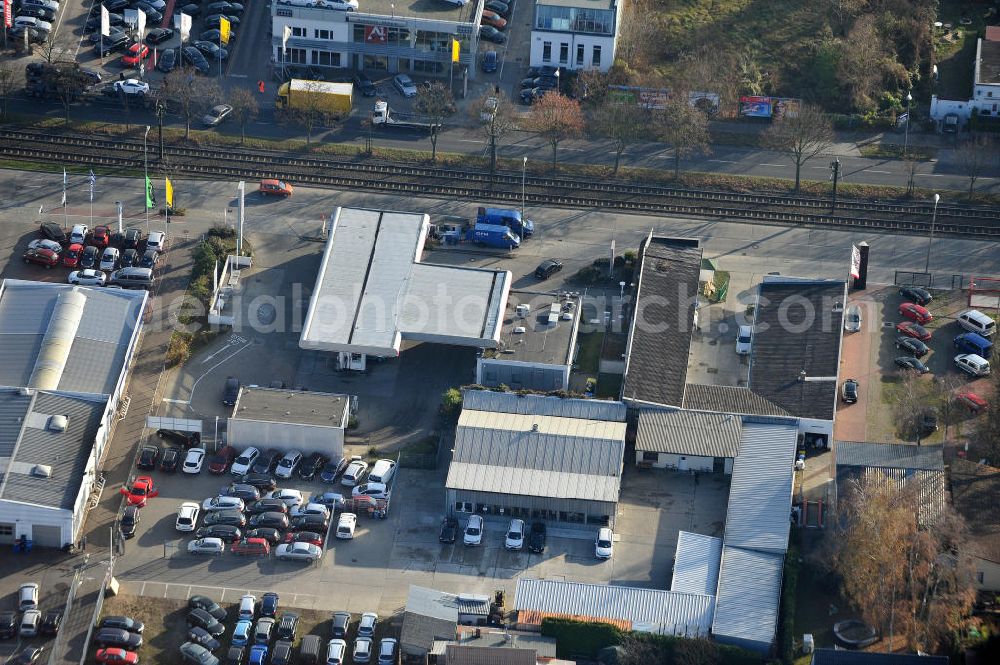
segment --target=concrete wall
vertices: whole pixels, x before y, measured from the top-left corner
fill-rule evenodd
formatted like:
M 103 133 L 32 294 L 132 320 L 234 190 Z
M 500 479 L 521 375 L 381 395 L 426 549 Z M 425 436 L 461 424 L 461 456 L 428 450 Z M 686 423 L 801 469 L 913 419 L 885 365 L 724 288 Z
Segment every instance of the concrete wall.
M 230 418 L 228 422 L 228 444 L 238 447 L 254 446 L 261 449 L 270 448 L 286 451 L 294 449 L 306 454 L 313 452 L 320 452 L 330 457 L 343 454 L 344 440 L 344 430 L 340 428 L 286 423 L 261 422 L 242 418 L 238 419 Z
M 715 458 L 709 457 L 673 454 L 658 452 L 656 461 L 644 460 L 644 451 L 637 450 L 635 461 L 637 465 L 642 463 L 650 465 L 654 468 L 713 473 Z M 728 475 L 732 473 L 733 458 L 725 458 L 724 465 L 724 473 Z
M 556 390 L 566 390 L 569 386 L 570 367 L 565 365 L 557 365 L 504 360 L 487 358 L 479 358 L 477 362 L 476 383 L 488 387 L 496 387 L 503 384 L 515 389 Z

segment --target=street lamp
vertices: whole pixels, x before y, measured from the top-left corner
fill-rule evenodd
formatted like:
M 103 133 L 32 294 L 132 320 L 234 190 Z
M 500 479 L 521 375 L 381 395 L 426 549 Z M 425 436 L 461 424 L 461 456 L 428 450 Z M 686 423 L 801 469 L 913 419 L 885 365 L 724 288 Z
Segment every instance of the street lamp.
M 555 77 L 557 82 L 557 94 L 561 94 L 560 77 L 560 70 L 557 66 L 555 73 Z
M 526 170 L 527 156 L 523 157 L 522 172 L 521 212 L 522 219 L 524 215 L 525 199 L 525 180 Z
M 149 233 L 149 216 L 148 185 L 149 181 L 148 176 L 148 147 L 147 138 L 151 127 L 147 125 L 144 134 L 144 176 L 143 191 L 147 237 Z
M 912 95 L 909 91 L 906 98 L 907 106 L 907 114 L 904 135 L 904 143 L 903 158 L 906 159 L 908 152 L 908 132 L 911 119 L 910 112 L 910 107 L 912 100 Z
M 626 285 L 626 281 L 621 281 L 619 282 L 620 290 L 620 300 L 623 300 L 624 289 Z
M 925 263 L 925 273 L 928 273 L 929 267 L 929 263 L 931 252 L 931 248 L 933 241 L 937 209 L 940 198 L 940 194 L 934 194 L 934 206 L 932 215 L 932 219 Z

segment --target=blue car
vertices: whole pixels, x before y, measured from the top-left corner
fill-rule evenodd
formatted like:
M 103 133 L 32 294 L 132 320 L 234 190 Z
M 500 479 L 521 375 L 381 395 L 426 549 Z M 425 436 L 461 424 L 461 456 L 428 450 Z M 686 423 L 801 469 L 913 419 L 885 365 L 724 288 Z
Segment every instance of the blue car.
M 274 618 L 277 614 L 279 595 L 273 592 L 267 592 L 262 596 L 260 608 L 260 612 L 263 617 L 269 617 Z
M 483 55 L 481 63 L 481 68 L 484 73 L 492 73 L 497 71 L 498 65 L 498 55 L 496 51 L 492 50 L 488 50 Z
M 265 645 L 255 645 L 250 649 L 249 665 L 265 665 L 269 648 Z
M 250 642 L 253 624 L 251 620 L 243 619 L 236 624 L 232 638 L 232 645 L 237 646 L 245 646 Z

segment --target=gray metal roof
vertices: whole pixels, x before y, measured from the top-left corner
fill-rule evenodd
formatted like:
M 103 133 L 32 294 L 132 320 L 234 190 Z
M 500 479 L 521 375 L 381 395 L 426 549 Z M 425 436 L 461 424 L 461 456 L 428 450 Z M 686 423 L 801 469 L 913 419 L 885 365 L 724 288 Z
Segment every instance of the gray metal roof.
M 106 407 L 105 399 L 76 397 L 37 391 L 31 397 L 30 410 L 25 413 L 24 424 L 14 445 L 12 455 L 0 458 L 2 474 L 0 478 L 0 499 L 57 508 L 73 510 L 80 489 L 84 471 Z M 65 430 L 60 432 L 49 429 L 50 416 L 66 416 L 68 422 Z M 37 464 L 51 467 L 51 477 L 38 477 L 31 473 Z M 10 441 L 6 437 L 13 428 L 3 428 L 0 450 L 11 449 Z M 0 403 L 8 402 L 0 398 Z
M 398 355 L 401 338 L 480 347 L 494 347 L 499 338 L 504 304 L 510 288 L 511 276 L 508 271 L 433 265 L 420 263 L 430 219 L 424 214 L 345 208 L 338 208 L 333 216 L 326 247 L 300 339 L 301 348 L 391 356 Z
M 794 425 L 746 422 L 743 426 L 740 452 L 734 461 L 725 528 L 725 545 L 732 547 L 740 547 L 778 553 L 787 551 L 790 521 L 794 459 L 799 429 Z
M 349 396 L 345 395 L 319 392 L 251 387 L 242 387 L 233 412 L 233 419 L 252 421 L 298 424 L 342 428 L 347 426 L 349 403 Z
M 920 446 L 908 444 L 880 443 L 845 441 L 837 441 L 834 448 L 837 466 L 851 466 L 940 471 L 944 470 L 942 450 L 940 446 Z
M 784 555 L 767 553 L 732 547 L 727 544 L 723 549 L 718 595 L 712 630 L 713 635 L 721 641 L 735 642 L 747 647 L 767 650 L 775 638 L 780 600 Z
M 683 531 L 678 534 L 671 591 L 715 595 L 717 590 L 723 542 L 720 538 Z
M 532 649 L 500 646 L 475 646 L 450 644 L 445 647 L 446 661 L 449 665 L 536 665 L 538 661 L 536 651 Z
M 772 416 L 790 416 L 789 412 L 764 397 L 745 387 L 692 384 L 688 384 L 685 388 L 683 407 L 689 409 L 749 415 Z
M 581 311 L 581 301 L 579 297 L 565 294 L 511 291 L 507 300 L 498 350 L 490 356 L 497 361 L 512 361 L 566 366 L 572 363 Z M 530 311 L 524 318 L 517 313 L 517 305 L 529 305 Z
M 490 597 L 486 595 L 458 595 L 414 585 L 410 585 L 405 611 L 449 621 L 457 621 L 459 614 L 467 614 L 481 616 L 487 616 L 489 612 Z
M 138 324 L 147 295 L 146 291 L 95 288 L 45 282 L 35 282 L 7 279 L 0 286 L 0 367 L 0 386 L 28 386 L 59 298 L 64 294 L 76 292 L 85 297 L 81 315 L 56 387 L 60 391 L 108 395 L 112 393 L 121 375 L 130 344 Z
M 463 390 L 463 409 L 520 414 L 531 414 L 543 416 L 555 416 L 595 420 L 625 422 L 627 410 L 622 402 L 605 400 L 565 398 L 550 396 L 479 390 Z
M 637 451 L 650 451 L 708 457 L 733 458 L 738 454 L 741 436 L 741 420 L 738 415 L 695 411 L 643 409 L 639 412 L 635 446 Z
M 23 394 L 18 390 L 0 390 L 0 463 L 13 456 L 14 451 L 33 399 L 32 394 Z
M 621 619 L 631 621 L 634 629 L 671 635 L 700 636 L 708 635 L 711 626 L 714 603 L 714 596 L 616 585 L 520 578 L 517 582 L 513 609 L 577 615 L 598 618 Z
M 622 395 L 624 400 L 674 406 L 682 404 L 703 252 L 697 239 L 655 237 L 651 236 L 644 241 L 641 253 L 638 282 L 633 303 Z
M 582 499 L 607 502 L 618 502 L 626 423 L 560 417 L 499 413 L 464 409 L 459 419 L 453 455 L 446 482 L 446 488 L 529 496 Z

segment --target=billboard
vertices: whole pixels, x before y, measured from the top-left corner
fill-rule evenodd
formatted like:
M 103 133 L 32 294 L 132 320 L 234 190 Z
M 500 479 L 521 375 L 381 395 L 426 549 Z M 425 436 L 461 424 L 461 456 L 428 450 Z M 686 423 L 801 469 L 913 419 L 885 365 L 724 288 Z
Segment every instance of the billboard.
M 374 44 L 387 44 L 387 34 L 388 30 L 385 26 L 373 25 L 365 25 L 365 43 Z
M 796 117 L 801 107 L 801 100 L 796 98 L 784 98 L 764 96 L 741 96 L 739 100 L 739 114 L 743 117 L 775 118 L 786 117 Z
M 671 95 L 670 89 L 656 89 L 631 86 L 609 86 L 609 98 L 618 103 L 634 103 L 647 110 L 664 109 Z M 693 107 L 713 115 L 718 112 L 720 98 L 717 93 L 696 91 L 688 93 L 689 104 Z

